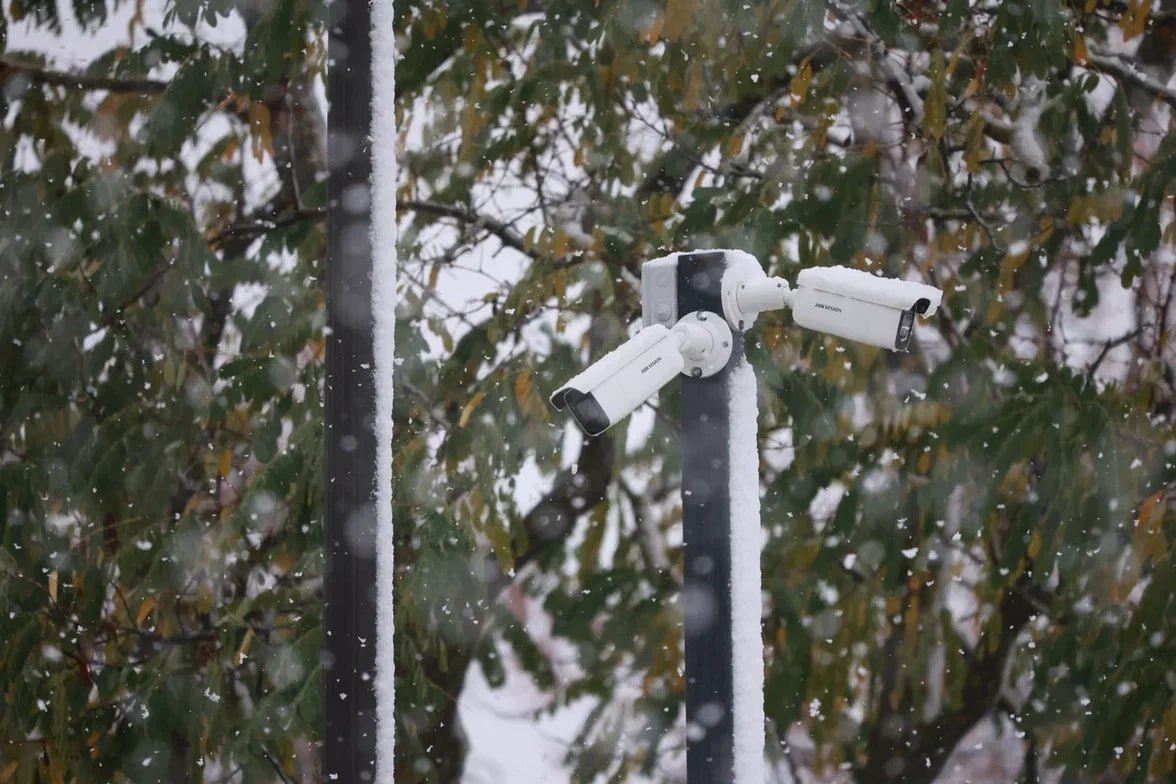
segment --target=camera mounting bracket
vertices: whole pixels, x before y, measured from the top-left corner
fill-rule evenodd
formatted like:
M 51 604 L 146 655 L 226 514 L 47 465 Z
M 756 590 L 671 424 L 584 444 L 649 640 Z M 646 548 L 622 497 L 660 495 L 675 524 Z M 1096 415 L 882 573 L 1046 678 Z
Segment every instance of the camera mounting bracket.
M 688 314 L 680 319 L 671 330 L 680 338 L 680 350 L 684 364 L 681 373 L 694 378 L 706 378 L 714 375 L 725 367 L 732 354 L 733 338 L 732 332 L 726 321 L 721 315 L 707 311 L 698 310 Z

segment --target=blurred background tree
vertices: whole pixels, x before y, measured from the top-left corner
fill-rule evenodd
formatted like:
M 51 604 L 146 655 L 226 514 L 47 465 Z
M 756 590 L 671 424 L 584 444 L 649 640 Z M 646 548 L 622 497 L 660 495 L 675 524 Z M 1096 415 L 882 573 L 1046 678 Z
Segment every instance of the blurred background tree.
M 465 758 L 458 704 L 472 667 L 495 685 L 520 666 L 549 698 L 538 715 L 586 698 L 593 706 L 566 759 L 572 781 L 681 780 L 682 696 L 675 393 L 594 441 L 548 411 L 545 395 L 619 341 L 639 315 L 639 264 L 672 249 L 736 247 L 755 253 L 770 272 L 790 279 L 806 265 L 842 264 L 931 283 L 946 291 L 944 311 L 920 331 L 915 352 L 896 356 L 793 329 L 786 312 L 761 318 L 748 341 L 761 386 L 768 747 L 777 780 L 878 782 L 985 781 L 1160 781 L 1172 776 L 1176 731 L 1172 481 L 1176 478 L 1173 208 L 1176 11 L 1167 1 L 924 2 L 652 0 L 401 3 L 402 298 L 396 420 L 401 772 L 404 781 L 457 781 Z
M 942 286 L 946 306 L 903 357 L 796 331 L 785 312 L 761 318 L 748 343 L 760 377 L 769 756 L 778 781 L 1157 781 L 1171 778 L 1176 732 L 1172 486 L 1176 476 L 1173 219 L 1176 8 L 1155 2 L 789 2 L 458 0 L 397 5 L 402 33 L 399 75 L 403 284 L 396 414 L 399 782 L 458 782 L 468 750 L 457 707 L 475 673 L 496 686 L 521 669 L 547 698 L 535 719 L 572 703 L 592 706 L 566 759 L 570 781 L 680 780 L 683 743 L 676 404 L 672 391 L 603 438 L 587 442 L 546 408 L 546 393 L 619 341 L 639 314 L 639 263 L 668 250 L 739 246 L 788 279 L 807 265 L 842 263 Z M 0 18 L 0 781 L 316 781 L 320 715 L 322 236 L 324 6 L 300 1 L 16 2 Z M 127 35 L 83 62 L 57 62 L 31 40 L 55 39 L 58 51 L 115 25 Z
M 306 0 L 255 3 L 14 0 L 0 12 L 0 684 L 0 782 L 111 782 L 318 781 L 322 468 L 323 227 L 326 115 L 318 99 L 324 72 L 324 7 Z

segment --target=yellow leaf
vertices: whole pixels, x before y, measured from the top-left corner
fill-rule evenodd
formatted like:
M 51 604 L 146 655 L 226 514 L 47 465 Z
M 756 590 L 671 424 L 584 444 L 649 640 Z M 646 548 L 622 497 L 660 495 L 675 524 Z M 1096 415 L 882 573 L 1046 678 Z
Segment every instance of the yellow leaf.
M 462 161 L 468 162 L 472 161 L 476 150 L 476 137 L 486 122 L 483 114 L 478 108 L 478 100 L 468 100 L 460 114 L 461 141 L 460 146 L 460 156 Z
M 969 123 L 965 144 L 965 161 L 968 174 L 978 173 L 983 154 L 986 150 L 984 135 L 985 124 L 981 115 L 976 114 Z
M 424 12 L 421 17 L 425 35 L 428 40 L 433 40 L 440 32 L 444 31 L 447 25 L 447 15 L 444 3 L 435 10 Z
M 241 644 L 235 656 L 235 662 L 237 666 L 242 666 L 247 658 L 252 641 L 254 637 L 254 631 L 251 626 L 247 631 Z
M 1027 555 L 1030 560 L 1035 560 L 1040 552 L 1042 545 L 1042 538 L 1040 534 L 1037 530 L 1033 530 L 1027 550 Z
M 571 243 L 570 236 L 561 228 L 557 227 L 554 231 L 551 240 L 551 253 L 558 258 L 566 256 L 570 248 Z
M 1075 63 L 1079 65 L 1086 65 L 1088 61 L 1088 50 L 1085 42 L 1084 37 L 1081 33 L 1075 32 L 1073 43 L 1074 50 L 1073 57 Z
M 136 615 L 136 625 L 142 627 L 145 621 L 157 604 L 157 598 L 153 595 L 148 595 L 141 603 Z
M 56 603 L 57 601 L 58 589 L 59 573 L 57 570 L 49 571 L 48 578 L 48 592 L 50 596 L 51 602 Z
M 1166 489 L 1161 489 L 1144 500 L 1139 509 L 1138 517 L 1132 537 L 1132 546 L 1141 562 L 1154 560 L 1163 555 L 1167 549 L 1167 542 L 1161 523 L 1165 513 L 1167 496 Z
M 478 391 L 467 403 L 463 409 L 459 419 L 459 427 L 464 428 L 467 424 L 469 419 L 473 412 L 485 397 L 485 392 Z
M 700 58 L 693 58 L 687 70 L 686 81 L 684 92 L 684 110 L 690 114 L 698 109 L 702 85 L 702 66 Z
M 1124 40 L 1130 40 L 1142 34 L 1146 27 L 1151 5 L 1151 0 L 1132 0 L 1121 18 L 1119 24 Z
M 231 461 L 232 457 L 231 450 L 226 449 L 221 452 L 219 457 L 217 471 L 218 469 L 218 476 L 222 478 L 226 477 L 229 473 L 231 468 Z
M 512 541 L 510 532 L 506 525 L 497 520 L 486 527 L 486 532 L 492 551 L 501 570 L 509 575 L 513 570 L 513 560 Z
M 806 57 L 801 63 L 796 73 L 790 83 L 790 104 L 794 109 L 802 104 L 806 96 L 812 81 L 813 75 L 813 71 L 810 58 Z
M 733 158 L 739 155 L 742 151 L 744 143 L 744 136 L 741 134 L 737 134 L 730 137 L 727 142 L 726 146 L 727 158 Z
M 674 41 L 684 37 L 691 29 L 693 20 L 698 7 L 698 0 L 667 0 L 664 22 L 664 30 L 666 39 Z
M 262 101 L 253 101 L 249 104 L 248 115 L 251 131 L 252 152 L 256 160 L 263 161 L 266 153 L 273 157 L 274 151 L 271 130 L 271 120 L 269 108 Z
M 1025 248 L 1017 252 L 1011 251 L 1004 256 L 1001 263 L 1000 280 L 998 289 L 1001 294 L 1009 292 L 1013 286 L 1013 278 L 1017 270 L 1022 267 L 1032 251 L 1032 246 L 1026 244 Z
M 664 16 L 659 14 L 653 20 L 650 25 L 642 33 L 642 39 L 646 42 L 650 44 L 656 43 L 661 34 L 665 20 Z
M 1095 10 L 1097 8 L 1098 0 L 1086 0 L 1084 8 L 1084 13 L 1088 15 L 1092 14 Z
M 531 376 L 531 372 L 529 368 L 525 368 L 517 375 L 514 387 L 514 393 L 518 404 L 521 409 L 525 410 L 527 400 L 533 387 L 533 382 Z
M 473 25 L 467 25 L 463 30 L 462 36 L 463 38 L 463 46 L 467 53 L 472 54 L 476 52 L 480 39 L 480 32 L 477 26 Z
M 918 459 L 918 472 L 923 475 L 927 474 L 930 468 L 932 455 L 929 451 L 922 452 Z
M 963 97 L 965 99 L 970 98 L 978 92 L 981 86 L 983 78 L 983 71 L 977 70 L 966 87 Z
M 0 784 L 9 784 L 13 779 L 16 772 L 20 765 L 19 761 L 10 761 L 0 773 Z
M 923 129 L 929 138 L 940 140 L 944 135 L 946 123 L 946 66 L 942 49 L 936 48 L 932 53 L 929 71 L 931 83 L 924 106 L 924 116 Z
M 601 504 L 590 517 L 584 539 L 578 549 L 579 573 L 582 580 L 594 572 L 598 566 L 598 559 L 605 531 L 608 527 L 605 517 L 605 507 Z

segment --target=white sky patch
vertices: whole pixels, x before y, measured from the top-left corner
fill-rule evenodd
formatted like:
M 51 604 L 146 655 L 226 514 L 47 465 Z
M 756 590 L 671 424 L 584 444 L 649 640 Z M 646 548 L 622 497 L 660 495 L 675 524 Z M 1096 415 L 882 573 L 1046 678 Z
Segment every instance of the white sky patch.
M 394 781 L 395 712 L 394 603 L 394 535 L 392 509 L 393 380 L 394 376 L 397 258 L 397 233 L 396 207 L 398 179 L 397 128 L 395 109 L 395 71 L 396 49 L 393 0 L 374 0 L 371 8 L 372 30 L 372 165 L 371 198 L 372 296 L 376 410 L 376 482 L 377 640 L 375 685 L 377 698 L 376 781 Z

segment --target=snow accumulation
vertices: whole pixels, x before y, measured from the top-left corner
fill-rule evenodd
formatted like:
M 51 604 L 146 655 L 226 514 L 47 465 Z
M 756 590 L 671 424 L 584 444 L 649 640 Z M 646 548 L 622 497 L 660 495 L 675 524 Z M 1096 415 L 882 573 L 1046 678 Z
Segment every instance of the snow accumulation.
M 764 738 L 762 614 L 762 591 L 760 557 L 762 544 L 758 468 L 756 381 L 753 368 L 742 356 L 729 375 L 730 417 L 729 458 L 730 471 L 732 634 L 733 665 L 734 781 L 738 784 L 760 784 L 764 779 Z
M 372 30 L 372 177 L 371 186 L 372 310 L 374 317 L 374 364 L 376 403 L 376 501 L 377 615 L 376 646 L 377 746 L 376 782 L 394 781 L 395 707 L 394 625 L 393 610 L 394 543 L 392 511 L 393 376 L 394 368 L 397 255 L 396 197 L 398 177 L 396 153 L 395 80 L 396 55 L 393 0 L 373 0 L 371 8 Z
M 848 297 L 904 310 L 913 306 L 912 296 L 929 300 L 930 305 L 923 315 L 930 318 L 941 304 L 942 292 L 932 286 L 912 281 L 879 277 L 864 271 L 838 266 L 826 267 L 812 267 L 801 270 L 797 277 L 797 287 L 807 287 L 840 294 Z
M 760 515 L 759 456 L 757 438 L 758 409 L 754 369 L 742 356 L 729 374 L 729 436 L 731 555 L 734 753 L 734 784 L 761 784 L 764 780 L 764 674 L 763 669 L 761 552 L 763 540 Z M 728 266 L 723 277 L 734 276 L 742 280 L 765 275 L 755 256 L 739 250 L 724 250 Z

